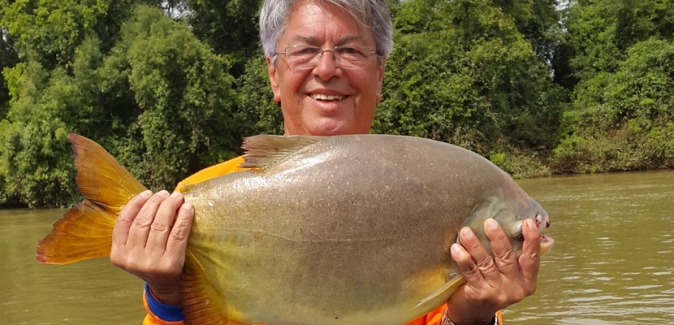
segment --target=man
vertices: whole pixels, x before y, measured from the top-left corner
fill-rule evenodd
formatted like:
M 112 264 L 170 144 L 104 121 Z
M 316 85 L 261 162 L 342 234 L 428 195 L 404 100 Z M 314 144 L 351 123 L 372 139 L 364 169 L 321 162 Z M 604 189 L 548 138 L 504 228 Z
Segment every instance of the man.
M 392 26 L 385 0 L 265 0 L 260 18 L 260 36 L 267 60 L 270 81 L 275 101 L 280 102 L 286 135 L 329 135 L 369 133 L 382 86 L 386 60 L 392 49 Z M 113 264 L 146 281 L 146 308 L 149 314 L 143 324 L 181 324 L 180 303 L 180 281 L 186 245 L 194 213 L 192 206 L 184 202 L 181 193 L 161 191 L 155 194 L 148 191 L 132 199 L 121 212 L 114 229 L 111 259 Z M 539 234 L 532 222 L 525 223 L 524 230 L 525 241 L 522 256 L 517 259 L 507 238 L 496 222 L 490 219 L 485 224 L 485 231 L 490 239 L 496 258 L 492 258 L 468 228 L 460 232 L 462 246 L 454 243 L 450 251 L 467 281 L 442 308 L 417 320 L 413 324 L 438 324 L 443 317 L 446 324 L 493 324 L 496 312 L 531 295 L 535 289 L 539 263 Z M 193 184 L 237 170 L 242 158 L 238 158 L 206 169 L 181 182 Z

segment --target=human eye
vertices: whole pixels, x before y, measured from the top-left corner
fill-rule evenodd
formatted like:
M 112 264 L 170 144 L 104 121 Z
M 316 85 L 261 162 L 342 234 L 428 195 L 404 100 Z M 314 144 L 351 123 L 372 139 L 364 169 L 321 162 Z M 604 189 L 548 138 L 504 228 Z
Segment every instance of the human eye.
M 368 51 L 363 48 L 354 46 L 341 46 L 336 48 L 336 52 L 341 56 L 347 59 L 360 60 L 366 59 L 368 55 L 367 56 L 367 52 Z
M 357 47 L 348 46 L 344 46 L 342 47 L 338 47 L 337 50 L 340 54 L 364 54 L 364 53 L 361 49 Z
M 292 57 L 299 58 L 312 58 L 317 55 L 320 51 L 320 48 L 316 47 L 308 46 L 296 46 L 288 48 L 288 55 Z

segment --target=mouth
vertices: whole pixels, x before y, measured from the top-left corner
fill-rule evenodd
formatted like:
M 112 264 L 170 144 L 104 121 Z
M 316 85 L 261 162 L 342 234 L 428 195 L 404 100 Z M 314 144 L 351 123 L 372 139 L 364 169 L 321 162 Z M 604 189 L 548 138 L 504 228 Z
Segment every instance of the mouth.
M 313 93 L 308 95 L 314 100 L 325 101 L 340 101 L 346 98 L 348 96 L 342 95 L 335 95 L 317 94 Z
M 554 244 L 554 239 L 548 236 L 541 234 L 540 237 L 540 256 L 541 256 L 549 252 L 552 248 Z M 535 218 L 535 222 L 539 232 L 541 232 L 550 226 L 550 222 L 547 216 L 538 212 Z
M 535 223 L 540 233 L 541 232 L 546 228 L 549 228 L 550 224 L 550 222 L 547 217 L 545 217 L 540 213 L 538 213 L 535 218 Z
M 552 248 L 554 244 L 554 239 L 551 237 L 543 235 L 540 235 L 540 256 L 542 256 L 549 252 Z

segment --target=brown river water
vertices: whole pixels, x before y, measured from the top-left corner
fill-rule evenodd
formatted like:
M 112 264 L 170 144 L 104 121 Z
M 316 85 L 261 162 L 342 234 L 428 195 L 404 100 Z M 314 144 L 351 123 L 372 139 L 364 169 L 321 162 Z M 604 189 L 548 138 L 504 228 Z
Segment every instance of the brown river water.
M 504 311 L 505 324 L 541 325 L 546 324 L 671 324 L 674 311 L 674 171 L 633 173 L 589 175 L 523 180 L 519 181 L 522 187 L 545 207 L 550 214 L 552 223 L 546 233 L 555 239 L 555 248 L 542 259 L 537 293 Z M 140 324 L 144 315 L 141 299 L 143 282 L 111 266 L 107 258 L 81 262 L 65 266 L 43 265 L 35 261 L 35 246 L 51 229 L 52 225 L 66 210 L 0 210 L 0 323 L 5 324 Z

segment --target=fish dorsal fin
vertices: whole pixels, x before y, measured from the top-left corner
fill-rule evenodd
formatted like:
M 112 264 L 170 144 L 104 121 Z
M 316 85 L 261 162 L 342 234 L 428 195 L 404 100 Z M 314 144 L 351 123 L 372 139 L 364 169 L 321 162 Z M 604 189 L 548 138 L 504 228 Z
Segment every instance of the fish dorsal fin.
M 186 325 L 244 325 L 241 321 L 231 320 L 232 316 L 226 314 L 227 307 L 226 303 L 210 284 L 205 276 L 201 265 L 191 253 L 187 252 L 185 256 L 185 264 L 182 281 L 183 281 L 181 307 L 182 307 Z
M 184 193 L 188 192 L 194 188 L 195 186 L 195 185 L 190 183 L 186 183 L 186 184 L 181 185 L 178 189 L 179 192 L 184 194 Z
M 420 308 L 431 310 L 441 305 L 446 302 L 449 298 L 460 286 L 466 282 L 463 276 L 459 275 L 453 277 L 439 288 L 423 299 L 413 308 L 416 309 Z
M 320 141 L 325 138 L 318 136 L 288 136 L 266 135 L 259 135 L 245 138 L 242 146 L 245 151 L 244 162 L 239 167 L 246 168 L 259 168 L 264 169 L 275 165 L 294 153 L 303 148 Z

